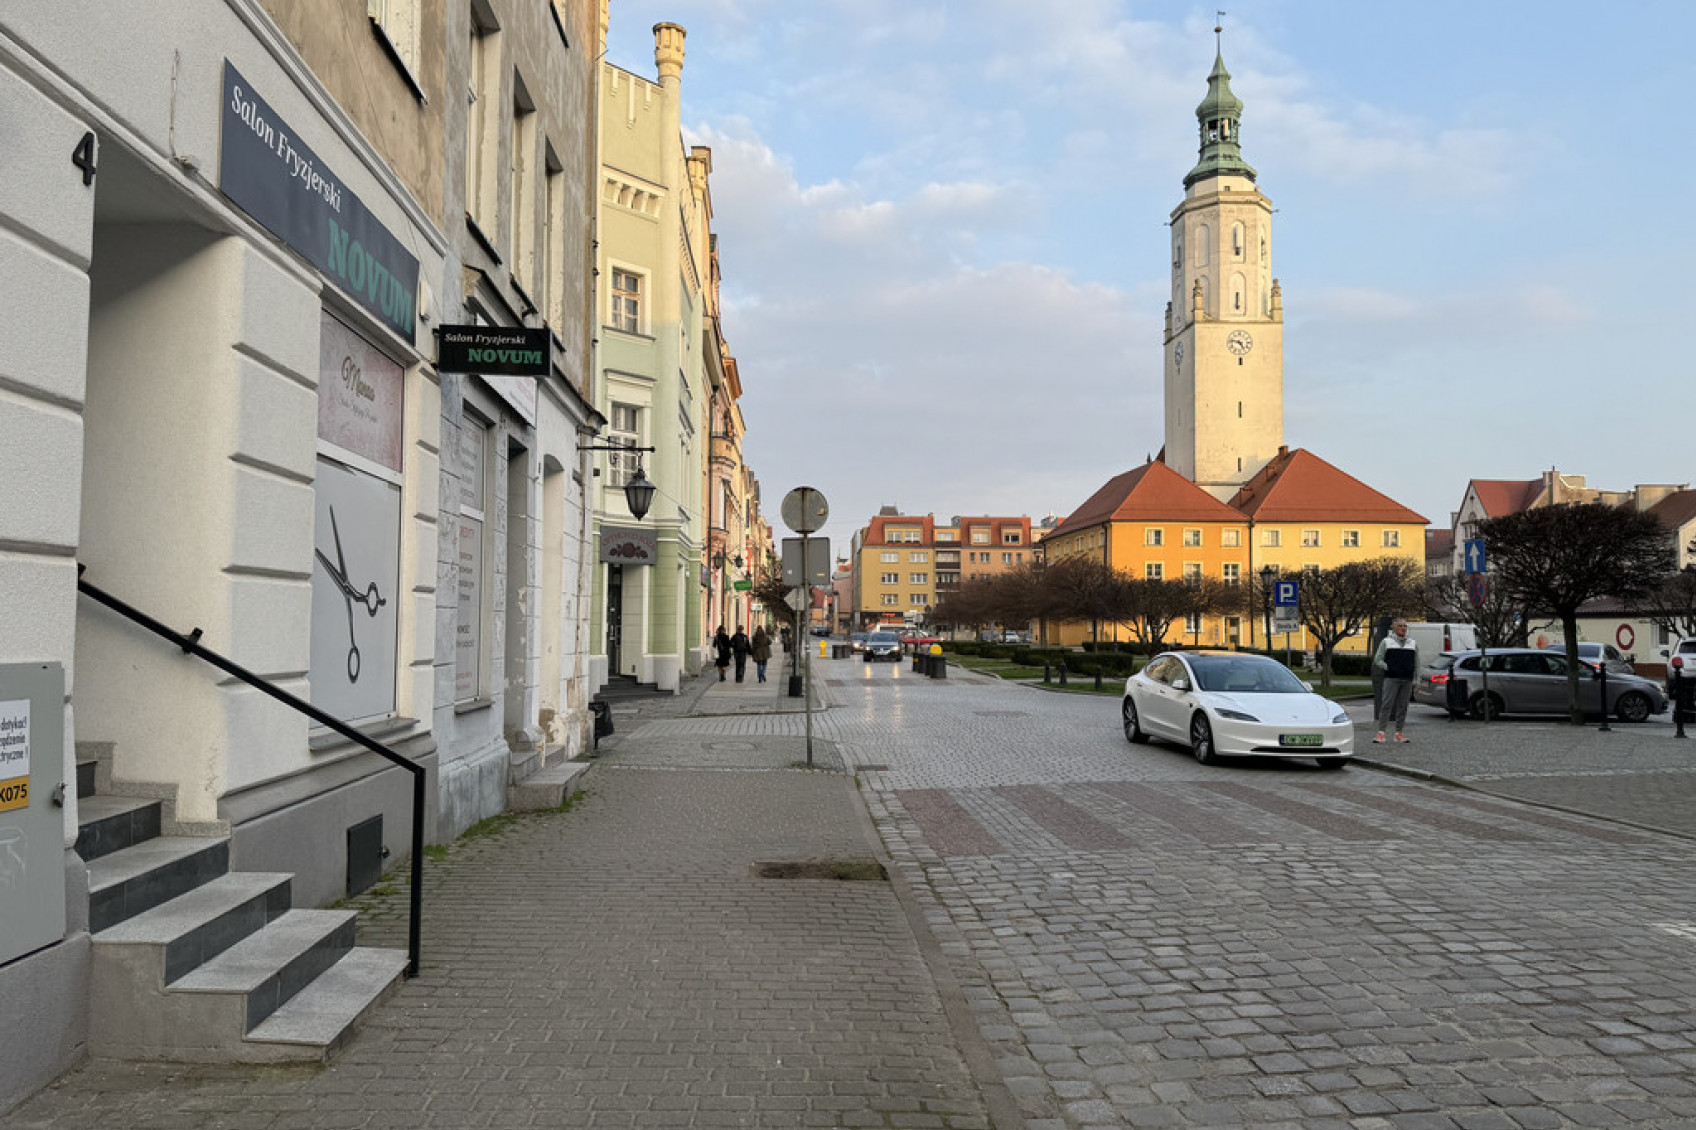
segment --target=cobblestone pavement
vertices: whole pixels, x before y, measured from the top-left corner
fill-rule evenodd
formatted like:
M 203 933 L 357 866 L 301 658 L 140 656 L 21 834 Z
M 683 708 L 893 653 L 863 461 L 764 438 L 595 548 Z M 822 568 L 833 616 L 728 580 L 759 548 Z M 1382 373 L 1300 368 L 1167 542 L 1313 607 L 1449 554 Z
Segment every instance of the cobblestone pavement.
M 825 727 L 866 785 L 868 803 L 898 868 L 912 877 L 925 913 L 1029 1128 L 1238 1127 L 1373 1130 L 1540 1130 L 1567 1127 L 1696 1127 L 1696 885 L 1683 839 L 1358 767 L 1339 777 L 1293 761 L 1201 768 L 1175 747 L 1127 745 L 1113 699 L 1062 696 L 951 675 L 946 683 L 859 669 L 826 678 L 836 704 Z M 1519 729 L 1508 760 L 1562 745 L 1558 730 Z M 1411 749 L 1435 746 L 1432 726 L 1417 724 Z M 793 719 L 769 718 L 763 724 L 790 733 Z

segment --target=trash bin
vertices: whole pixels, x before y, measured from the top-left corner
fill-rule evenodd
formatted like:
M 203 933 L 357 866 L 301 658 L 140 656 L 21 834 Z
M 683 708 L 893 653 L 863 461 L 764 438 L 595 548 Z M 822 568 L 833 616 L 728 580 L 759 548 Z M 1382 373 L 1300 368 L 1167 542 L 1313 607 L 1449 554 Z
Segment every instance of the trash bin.
M 614 727 L 609 703 L 595 700 L 588 703 L 594 721 L 593 728 L 594 745 L 598 748 L 598 743 L 601 737 L 613 735 Z
M 1452 672 L 1446 687 L 1445 706 L 1451 719 L 1459 720 L 1467 717 L 1469 712 L 1469 701 L 1468 684 L 1466 679 L 1456 677 Z
M 942 679 L 946 678 L 946 657 L 941 654 L 934 654 L 929 657 L 930 667 L 929 674 L 931 678 Z

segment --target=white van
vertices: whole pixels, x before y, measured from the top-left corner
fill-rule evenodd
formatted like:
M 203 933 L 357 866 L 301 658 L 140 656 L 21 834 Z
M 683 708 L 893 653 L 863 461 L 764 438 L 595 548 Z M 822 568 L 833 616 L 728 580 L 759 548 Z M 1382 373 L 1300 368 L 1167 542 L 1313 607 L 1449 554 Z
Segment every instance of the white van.
M 1475 626 L 1468 623 L 1430 622 L 1409 622 L 1408 627 L 1408 637 L 1414 640 L 1417 648 L 1417 669 L 1421 671 L 1445 651 L 1459 651 L 1475 649 L 1477 645 L 1477 636 Z

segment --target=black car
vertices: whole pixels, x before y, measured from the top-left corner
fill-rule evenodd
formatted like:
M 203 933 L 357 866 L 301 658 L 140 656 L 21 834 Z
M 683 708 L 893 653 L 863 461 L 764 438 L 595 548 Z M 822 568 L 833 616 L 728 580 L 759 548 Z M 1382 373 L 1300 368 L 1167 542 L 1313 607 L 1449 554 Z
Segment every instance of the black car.
M 864 660 L 868 662 L 885 660 L 898 662 L 902 656 L 901 638 L 890 632 L 873 632 L 868 635 L 863 652 Z

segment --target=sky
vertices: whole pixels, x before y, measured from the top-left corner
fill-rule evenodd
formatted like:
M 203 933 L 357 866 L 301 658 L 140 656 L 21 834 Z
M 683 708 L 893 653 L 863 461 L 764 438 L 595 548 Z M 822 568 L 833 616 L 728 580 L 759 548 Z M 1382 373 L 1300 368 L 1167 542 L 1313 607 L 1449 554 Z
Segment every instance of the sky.
M 741 372 L 745 454 L 778 537 L 783 495 L 804 484 L 828 498 L 833 554 L 884 505 L 908 514 L 1065 516 L 1111 477 L 1142 463 L 1163 445 L 1162 372 L 1170 216 L 1199 150 L 1195 115 L 1216 53 L 1215 7 L 1119 0 L 612 0 L 608 61 L 653 79 L 653 24 L 670 21 L 687 29 L 681 112 L 685 143 L 712 148 L 711 189 L 722 276 L 723 332 Z M 1284 302 L 1284 436 L 1446 529 L 1470 478 L 1530 479 L 1553 467 L 1606 489 L 1696 481 L 1693 298 L 1696 233 L 1687 202 L 1696 164 L 1687 107 L 1696 78 L 1683 56 L 1696 34 L 1696 2 L 1646 0 L 1603 10 L 1569 0 L 1428 0 L 1416 5 L 1297 0 L 1231 0 L 1220 43 L 1242 111 L 1241 148 L 1273 206 L 1272 265 Z

